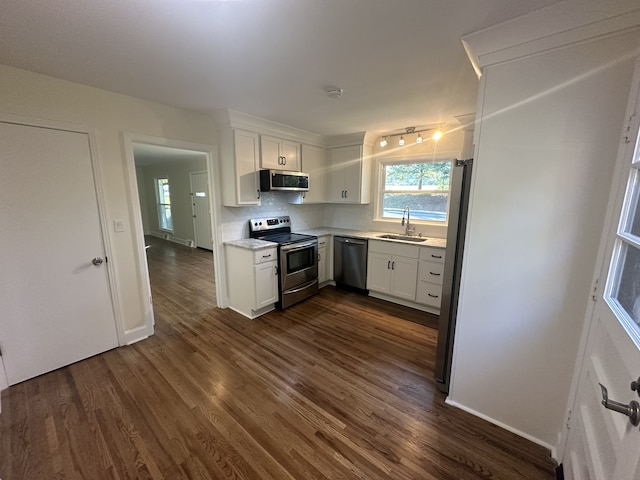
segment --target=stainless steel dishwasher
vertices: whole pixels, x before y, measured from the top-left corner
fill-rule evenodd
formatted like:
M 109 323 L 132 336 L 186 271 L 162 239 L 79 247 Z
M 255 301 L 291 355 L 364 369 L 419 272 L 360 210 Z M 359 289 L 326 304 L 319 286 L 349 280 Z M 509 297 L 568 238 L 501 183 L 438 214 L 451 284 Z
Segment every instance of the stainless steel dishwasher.
M 340 236 L 334 236 L 334 279 L 338 287 L 353 289 L 367 294 L 366 286 L 367 268 L 368 241 L 363 239 Z

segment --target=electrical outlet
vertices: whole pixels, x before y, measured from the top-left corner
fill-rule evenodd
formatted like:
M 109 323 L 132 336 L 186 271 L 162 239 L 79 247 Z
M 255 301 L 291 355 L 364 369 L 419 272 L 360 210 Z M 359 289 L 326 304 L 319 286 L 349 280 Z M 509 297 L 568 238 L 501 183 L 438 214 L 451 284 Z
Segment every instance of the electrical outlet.
M 123 232 L 125 231 L 124 222 L 125 221 L 117 219 L 113 221 L 114 225 L 114 228 L 115 232 Z

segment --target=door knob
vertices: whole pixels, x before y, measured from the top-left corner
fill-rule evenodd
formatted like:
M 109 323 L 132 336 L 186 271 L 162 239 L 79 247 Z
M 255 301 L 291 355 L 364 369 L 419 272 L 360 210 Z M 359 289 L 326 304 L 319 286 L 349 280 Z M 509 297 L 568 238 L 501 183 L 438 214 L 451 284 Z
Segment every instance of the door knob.
M 638 426 L 640 423 L 640 405 L 637 401 L 633 400 L 627 405 L 617 401 L 609 400 L 607 388 L 603 385 L 599 384 L 602 390 L 602 405 L 606 408 L 628 416 L 630 423 L 634 426 Z
M 103 258 L 98 257 L 94 257 L 92 261 L 93 265 L 98 266 L 100 266 L 103 262 L 104 261 Z

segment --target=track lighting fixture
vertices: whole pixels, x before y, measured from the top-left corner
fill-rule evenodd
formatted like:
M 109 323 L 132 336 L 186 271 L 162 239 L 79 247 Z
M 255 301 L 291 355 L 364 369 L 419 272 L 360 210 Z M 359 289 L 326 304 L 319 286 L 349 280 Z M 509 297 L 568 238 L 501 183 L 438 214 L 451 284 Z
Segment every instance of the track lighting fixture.
M 388 144 L 388 137 L 400 136 L 398 143 L 399 146 L 404 146 L 406 142 L 405 139 L 405 135 L 417 134 L 417 137 L 415 139 L 415 143 L 420 144 L 425 140 L 421 133 L 424 132 L 434 132 L 429 138 L 433 140 L 433 141 L 437 141 L 441 139 L 444 133 L 438 128 L 434 128 L 421 130 L 417 131 L 414 127 L 406 127 L 405 132 L 384 136 L 379 143 L 380 147 L 385 148 Z

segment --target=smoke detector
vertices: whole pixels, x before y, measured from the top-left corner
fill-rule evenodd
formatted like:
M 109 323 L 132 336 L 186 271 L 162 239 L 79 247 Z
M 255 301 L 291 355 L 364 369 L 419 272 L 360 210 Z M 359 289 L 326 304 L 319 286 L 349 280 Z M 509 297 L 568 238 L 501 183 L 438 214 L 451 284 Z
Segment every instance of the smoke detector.
M 330 87 L 328 88 L 327 88 L 326 92 L 329 98 L 336 99 L 342 97 L 343 93 L 343 89 L 335 87 Z

